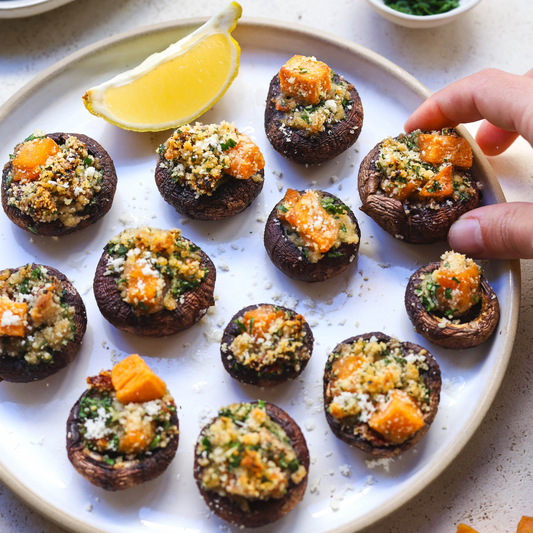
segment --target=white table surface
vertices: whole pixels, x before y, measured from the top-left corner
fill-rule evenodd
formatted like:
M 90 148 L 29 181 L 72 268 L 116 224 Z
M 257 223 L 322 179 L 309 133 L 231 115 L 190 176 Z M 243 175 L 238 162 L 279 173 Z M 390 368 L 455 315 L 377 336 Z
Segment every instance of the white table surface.
M 531 350 L 533 343 L 533 262 L 523 261 L 521 312 L 513 355 L 501 388 L 486 418 L 470 442 L 446 472 L 410 503 L 369 529 L 364 533 L 454 533 L 459 522 L 465 522 L 483 533 L 513 533 L 522 514 L 533 516 L 533 376 Z M 354 41 L 382 55 L 406 70 L 434 91 L 457 79 L 487 67 L 493 67 L 520 74 L 533 67 L 533 9 L 528 0 L 485 0 L 459 20 L 443 27 L 427 30 L 406 29 L 387 22 L 374 12 L 364 0 L 240 0 L 245 16 L 272 18 L 318 28 Z M 33 18 L 0 20 L 0 106 L 33 77 L 67 55 L 101 39 L 148 24 L 180 18 L 212 15 L 225 5 L 225 0 L 78 0 L 59 9 Z M 489 159 L 509 200 L 533 201 L 533 149 L 520 139 L 505 155 Z M 63 529 L 37 514 L 0 483 L 0 533 L 64 533 Z

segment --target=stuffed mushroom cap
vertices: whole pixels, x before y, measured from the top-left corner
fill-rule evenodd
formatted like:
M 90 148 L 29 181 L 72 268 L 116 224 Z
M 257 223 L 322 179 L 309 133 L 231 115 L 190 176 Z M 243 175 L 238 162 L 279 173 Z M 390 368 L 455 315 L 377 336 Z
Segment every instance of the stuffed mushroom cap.
M 234 404 L 220 410 L 219 415 L 203 428 L 196 444 L 194 466 L 194 475 L 201 494 L 212 512 L 229 523 L 243 527 L 258 527 L 274 522 L 292 510 L 303 498 L 307 484 L 310 460 L 309 453 L 304 436 L 296 423 L 285 411 L 270 403 L 261 401 L 248 404 Z M 219 465 L 214 469 L 209 450 L 213 447 L 210 438 L 234 420 L 241 422 L 238 426 L 232 423 L 239 433 L 250 435 L 244 438 L 247 443 L 243 448 L 236 448 L 232 458 L 232 471 L 248 470 L 247 464 L 255 457 L 261 456 L 265 437 L 251 428 L 243 414 L 257 422 L 255 428 L 261 431 L 266 430 L 268 436 L 276 441 L 277 450 L 284 450 L 269 461 L 269 466 L 261 472 L 270 480 L 271 472 L 276 475 L 276 482 L 264 486 L 271 487 L 272 497 L 267 497 L 266 491 L 258 487 L 260 498 L 246 498 L 241 495 L 243 489 L 238 482 L 232 497 L 222 488 L 217 471 L 221 472 L 227 466 Z M 288 442 L 282 439 L 285 434 Z
M 86 312 L 84 304 L 78 292 L 62 273 L 51 267 L 33 263 L 14 269 L 6 269 L 0 272 L 0 379 L 12 382 L 30 382 L 44 379 L 58 372 L 74 360 L 80 348 L 87 324 Z
M 265 249 L 274 265 L 290 278 L 311 283 L 324 281 L 341 273 L 348 268 L 357 256 L 360 243 L 360 229 L 356 218 L 351 209 L 335 196 L 324 191 L 294 191 L 289 189 L 284 199 L 276 205 L 270 214 L 265 227 L 264 236 Z M 309 230 L 302 229 L 308 219 L 322 222 L 319 228 Z
M 427 244 L 446 240 L 450 226 L 463 214 L 477 207 L 480 201 L 479 183 L 467 172 L 472 164 L 472 153 L 467 141 L 454 130 L 447 129 L 429 134 L 418 131 L 408 134 L 402 134 L 393 139 L 389 138 L 377 144 L 364 159 L 361 164 L 358 177 L 358 188 L 362 205 L 360 209 L 369 216 L 383 229 L 396 238 L 412 244 Z M 419 139 L 426 139 L 425 144 L 421 145 Z M 406 147 L 401 151 L 396 150 L 402 145 Z M 432 150 L 432 141 L 436 147 Z M 453 153 L 459 154 L 455 159 Z
M 219 125 L 215 124 L 204 125 L 197 122 L 194 126 L 186 125 L 176 129 L 173 134 L 159 149 L 159 157 L 155 173 L 156 184 L 163 198 L 181 214 L 195 220 L 220 220 L 236 215 L 248 208 L 262 190 L 264 182 L 264 159 L 259 149 L 250 139 L 231 124 L 224 121 Z
M 455 296 L 454 292 L 463 285 L 469 285 L 469 279 L 458 278 L 457 273 L 449 283 L 450 287 L 439 287 L 435 292 L 433 274 L 442 268 L 442 262 L 433 262 L 417 270 L 410 278 L 405 295 L 405 305 L 407 313 L 417 332 L 431 342 L 445 348 L 457 350 L 474 347 L 483 343 L 492 335 L 498 324 L 500 314 L 498 298 L 481 272 L 472 280 L 475 290 L 471 307 L 465 308 L 462 313 L 452 312 L 453 308 L 446 311 L 435 306 L 438 302 L 436 293 L 444 290 L 448 290 L 444 301 L 448 302 Z M 433 295 L 426 295 L 428 282 Z
M 241 382 L 262 387 L 270 387 L 296 378 L 303 372 L 312 354 L 313 346 L 313 335 L 310 327 L 303 317 L 292 310 L 272 304 L 257 304 L 244 307 L 232 317 L 225 329 L 221 343 L 221 356 L 224 367 L 231 376 Z
M 116 189 L 117 179 L 115 168 L 112 160 L 104 148 L 93 139 L 83 134 L 71 133 L 40 134 L 31 136 L 16 147 L 13 159 L 4 166 L 1 189 L 3 209 L 12 222 L 26 231 L 43 236 L 61 236 L 83 229 L 95 223 L 107 213 L 111 207 Z
M 108 243 L 98 264 L 94 280 L 94 294 L 101 313 L 116 328 L 141 336 L 154 337 L 168 336 L 189 328 L 204 316 L 210 306 L 214 304 L 213 296 L 217 270 L 209 257 L 190 241 L 182 237 L 179 229 L 165 230 L 143 227 L 123 231 Z
M 324 377 L 324 403 L 326 418 L 334 434 L 343 441 L 377 457 L 388 458 L 400 455 L 418 443 L 427 432 L 437 413 L 441 386 L 441 374 L 437 362 L 424 348 L 409 342 L 401 342 L 380 332 L 372 332 L 347 339 L 335 347 L 327 362 Z M 409 395 L 402 387 L 402 382 L 409 382 Z M 339 385 L 346 389 L 340 393 Z M 395 379 L 393 387 L 389 384 Z M 400 382 L 393 376 L 400 377 Z
M 175 403 L 166 386 L 149 368 L 139 356 L 133 354 L 114 367 L 112 371 L 103 371 L 97 376 L 88 378 L 89 389 L 85 391 L 72 408 L 67 423 L 67 454 L 74 468 L 91 483 L 106 490 L 113 491 L 128 489 L 155 478 L 163 473 L 175 456 L 179 440 L 179 425 Z
M 274 149 L 291 161 L 301 164 L 318 164 L 335 158 L 355 143 L 360 134 L 363 122 L 363 110 L 360 98 L 354 86 L 331 70 L 326 64 L 310 57 L 293 56 L 272 79 L 267 97 L 265 113 L 265 128 L 266 134 Z

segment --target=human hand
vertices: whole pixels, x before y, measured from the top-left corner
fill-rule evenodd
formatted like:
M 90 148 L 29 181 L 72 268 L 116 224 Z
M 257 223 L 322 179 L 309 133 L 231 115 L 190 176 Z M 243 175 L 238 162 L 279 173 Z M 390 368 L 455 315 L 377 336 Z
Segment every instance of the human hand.
M 520 134 L 533 146 L 533 68 L 523 76 L 514 75 L 495 69 L 486 69 L 456 82 L 435 93 L 412 114 L 404 125 L 407 132 L 417 129 L 430 130 L 454 127 L 461 123 L 476 121 L 484 118 L 475 138 L 485 155 L 497 155 L 505 151 Z M 533 204 L 517 202 L 482 207 L 468 212 L 452 225 L 448 235 L 449 244 L 454 250 L 479 258 L 533 258 Z

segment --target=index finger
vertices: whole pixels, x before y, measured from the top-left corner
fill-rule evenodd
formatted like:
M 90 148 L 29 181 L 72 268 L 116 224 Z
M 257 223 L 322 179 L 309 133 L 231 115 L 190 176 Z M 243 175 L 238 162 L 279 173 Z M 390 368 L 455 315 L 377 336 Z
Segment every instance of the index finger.
M 405 130 L 409 132 L 416 129 L 429 130 L 437 130 L 447 127 L 453 127 L 463 122 L 472 122 L 485 118 L 493 125 L 505 130 L 519 133 L 531 143 L 533 143 L 533 79 L 529 77 L 533 71 L 529 71 L 526 76 L 513 75 L 496 69 L 486 69 L 456 82 L 435 93 L 414 112 L 405 123 Z

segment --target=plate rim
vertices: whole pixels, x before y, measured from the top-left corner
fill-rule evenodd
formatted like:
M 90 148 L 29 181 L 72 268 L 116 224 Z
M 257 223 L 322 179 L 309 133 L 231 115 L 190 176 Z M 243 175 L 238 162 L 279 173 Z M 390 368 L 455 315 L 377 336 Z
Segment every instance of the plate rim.
M 74 0 L 11 0 L 8 2 L 0 2 L 0 19 L 17 18 L 24 18 L 44 13 L 53 10 L 73 1 Z
M 416 496 L 427 486 L 435 481 L 460 453 L 483 421 L 499 389 L 511 356 L 517 329 L 521 292 L 520 287 L 521 281 L 520 260 L 507 260 L 510 286 L 509 290 L 510 296 L 509 315 L 506 333 L 499 356 L 490 375 L 486 393 L 472 413 L 469 427 L 457 437 L 456 441 L 416 480 L 412 481 L 405 491 L 381 505 L 378 512 L 358 519 L 329 531 L 329 533 L 352 533 L 377 524 Z M 65 70 L 80 60 L 98 54 L 119 43 L 172 29 L 196 28 L 207 21 L 209 17 L 194 17 L 147 25 L 120 33 L 87 46 L 69 55 L 43 71 L 22 87 L 0 107 L 0 122 L 14 112 L 22 101 L 48 79 Z M 265 18 L 243 17 L 239 22 L 238 29 L 266 29 L 303 35 L 350 51 L 390 73 L 422 97 L 427 98 L 433 93 L 409 73 L 391 61 L 371 50 L 345 38 L 308 26 Z M 90 525 L 66 513 L 63 509 L 52 507 L 43 499 L 20 481 L 16 476 L 9 473 L 0 460 L 0 480 L 22 500 L 36 511 L 61 527 L 76 533 L 107 533 L 104 529 Z M 488 160 L 465 127 L 461 125 L 457 128 L 472 146 L 476 162 L 487 177 L 498 203 L 506 202 L 502 189 Z M 48 0 L 65 3 L 73 0 Z

